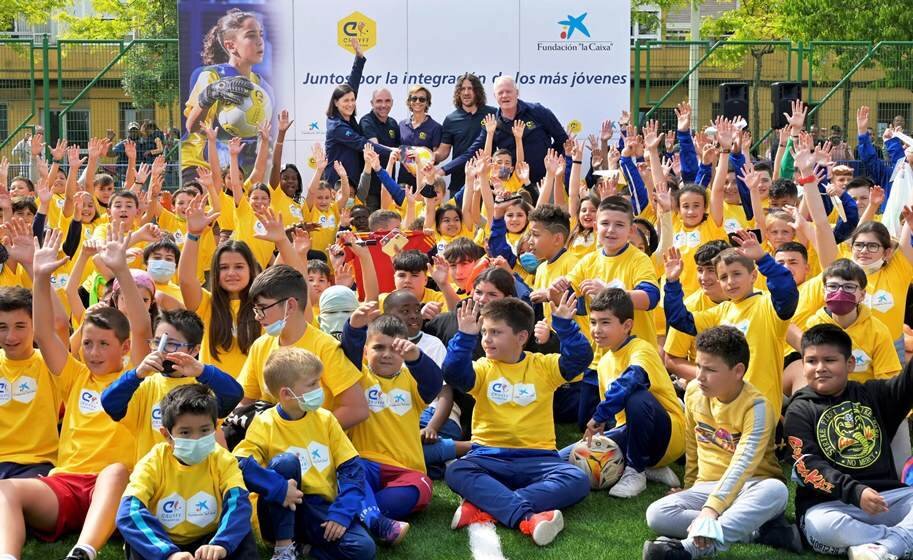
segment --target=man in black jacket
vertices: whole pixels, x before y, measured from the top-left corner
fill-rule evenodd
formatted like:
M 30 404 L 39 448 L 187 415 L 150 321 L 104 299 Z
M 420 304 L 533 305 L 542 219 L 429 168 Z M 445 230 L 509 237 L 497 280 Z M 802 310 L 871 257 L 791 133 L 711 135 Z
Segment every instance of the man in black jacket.
M 892 378 L 871 380 L 863 384 L 846 380 L 855 367 L 850 336 L 834 325 L 817 325 L 804 333 L 801 344 L 807 386 L 794 394 L 785 416 L 785 430 L 794 460 L 793 476 L 799 483 L 796 494 L 796 515 L 807 540 L 816 551 L 831 554 L 846 554 L 856 560 L 885 560 L 905 557 L 913 551 L 913 489 L 901 483 L 895 470 L 890 444 L 899 425 L 905 421 L 913 403 L 913 368 L 909 363 L 902 373 Z

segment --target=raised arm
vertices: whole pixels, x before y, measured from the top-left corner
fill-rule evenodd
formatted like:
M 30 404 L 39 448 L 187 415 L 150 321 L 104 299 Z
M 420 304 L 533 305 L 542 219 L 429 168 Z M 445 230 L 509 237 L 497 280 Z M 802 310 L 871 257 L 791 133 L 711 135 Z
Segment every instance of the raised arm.
M 202 300 L 202 289 L 199 281 L 198 270 L 199 239 L 204 232 L 218 217 L 219 212 L 205 212 L 205 197 L 196 195 L 189 205 L 186 216 L 188 233 L 178 265 L 178 277 L 183 301 L 186 309 L 196 312 Z M 217 270 L 212 272 L 218 274 Z
M 239 164 L 239 156 L 242 148 L 241 139 L 237 137 L 233 137 L 229 143 L 229 153 L 230 157 L 229 174 L 230 189 L 232 190 L 233 201 L 236 208 L 239 206 L 244 195 L 244 191 L 241 178 L 241 174 Z
M 323 147 L 320 143 L 315 143 L 312 147 L 312 156 L 314 159 L 316 167 L 315 173 L 312 177 L 307 189 L 306 196 L 306 202 L 309 210 L 314 208 L 316 204 L 316 194 L 324 171 L 328 164 Z
M 270 141 L 271 125 L 268 121 L 258 126 L 258 135 L 259 139 L 257 153 L 253 169 L 250 176 L 248 178 L 250 185 L 255 185 L 263 182 L 266 172 L 266 167 L 269 160 L 270 150 Z
M 284 143 L 287 131 L 294 121 L 290 119 L 287 108 L 279 112 L 278 121 L 278 128 L 277 137 L 273 151 L 272 161 L 269 184 L 271 187 L 280 188 L 280 180 L 282 157 Z
M 839 251 L 830 226 L 818 186 L 819 179 L 815 174 L 814 166 L 815 160 L 811 148 L 813 141 L 810 137 L 802 143 L 801 149 L 795 153 L 794 159 L 800 176 L 797 182 L 801 184 L 804 192 L 803 202 L 811 216 L 814 227 L 814 239 L 821 267 L 825 268 L 838 258 Z
M 34 238 L 33 277 L 33 321 L 35 333 L 35 340 L 42 354 L 42 358 L 52 374 L 58 375 L 63 371 L 69 356 L 67 345 L 59 338 L 55 330 L 52 298 L 56 297 L 52 292 L 50 280 L 53 273 L 66 262 L 67 258 L 58 258 L 62 240 L 59 230 L 51 229 L 46 233 L 43 245 L 39 248 L 38 240 Z
M 729 159 L 735 137 L 736 132 L 730 121 L 719 116 L 716 121 L 717 135 L 720 145 L 720 152 L 712 184 L 710 196 L 710 216 L 717 226 L 722 226 L 724 215 L 724 188 L 728 173 Z

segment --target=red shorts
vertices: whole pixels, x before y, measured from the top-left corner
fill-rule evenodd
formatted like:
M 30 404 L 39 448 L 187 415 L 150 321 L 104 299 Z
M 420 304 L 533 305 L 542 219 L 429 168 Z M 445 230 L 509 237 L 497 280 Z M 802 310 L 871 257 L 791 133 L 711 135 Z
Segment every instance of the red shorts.
M 57 474 L 46 477 L 38 479 L 47 485 L 57 497 L 59 508 L 55 526 L 50 532 L 33 531 L 36 537 L 47 542 L 57 541 L 63 535 L 80 530 L 84 523 L 94 492 L 97 475 L 87 474 Z
M 413 486 L 418 490 L 420 495 L 417 503 L 413 511 L 415 512 L 423 510 L 431 500 L 432 494 L 432 481 L 424 474 L 418 471 L 396 467 L 378 463 L 380 470 L 380 482 L 382 488 L 392 487 Z

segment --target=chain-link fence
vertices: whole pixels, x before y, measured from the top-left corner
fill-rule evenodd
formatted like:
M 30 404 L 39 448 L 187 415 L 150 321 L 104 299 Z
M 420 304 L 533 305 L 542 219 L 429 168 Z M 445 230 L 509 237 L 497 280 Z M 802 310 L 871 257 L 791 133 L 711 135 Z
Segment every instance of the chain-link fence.
M 769 153 L 770 143 L 776 141 L 775 127 L 780 110 L 773 106 L 772 85 L 778 82 L 791 82 L 801 84 L 801 98 L 812 107 L 806 124 L 819 141 L 831 140 L 838 148 L 838 158 L 855 166 L 857 137 L 855 113 L 859 106 L 866 105 L 872 109 L 870 124 L 877 149 L 882 149 L 881 134 L 892 122 L 906 127 L 913 115 L 913 42 L 815 42 L 806 44 L 783 41 L 665 41 L 644 40 L 636 42 L 632 54 L 632 106 L 638 121 L 648 118 L 659 120 L 664 129 L 675 129 L 674 107 L 679 102 L 692 99 L 697 119 L 692 123 L 695 128 L 708 125 L 713 116 L 723 114 L 720 85 L 728 83 L 747 85 L 746 114 L 749 129 L 753 132 L 753 151 L 763 158 Z
M 46 144 L 53 146 L 60 137 L 80 147 L 84 156 L 90 137 L 108 137 L 112 139 L 112 151 L 100 161 L 100 171 L 112 174 L 120 185 L 125 175 L 126 155 L 122 141 L 130 137 L 136 143 L 138 163 L 151 162 L 159 154 L 164 154 L 168 162 L 165 186 L 175 189 L 179 182 L 178 146 L 180 131 L 179 81 L 177 40 L 92 41 L 62 40 L 52 43 L 42 36 L 32 39 L 0 39 L 0 155 L 11 162 L 10 176 L 29 175 L 30 139 L 35 130 L 44 130 Z

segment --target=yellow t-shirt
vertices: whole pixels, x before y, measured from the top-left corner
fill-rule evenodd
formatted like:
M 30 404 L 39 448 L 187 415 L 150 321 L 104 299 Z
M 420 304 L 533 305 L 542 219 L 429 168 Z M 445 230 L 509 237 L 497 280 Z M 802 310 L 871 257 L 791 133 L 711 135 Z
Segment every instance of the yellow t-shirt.
M 12 360 L 0 349 L 0 442 L 4 449 L 0 454 L 0 461 L 23 464 L 56 463 L 58 454 L 58 436 L 57 427 L 61 398 L 58 388 L 58 379 L 50 372 L 39 351 L 35 349 L 29 358 L 22 360 Z
M 25 287 L 31 289 L 32 285 L 31 279 L 23 266 L 17 264 L 15 270 L 6 263 L 0 264 L 0 287 Z
M 143 380 L 130 399 L 125 416 L 120 420 L 121 424 L 127 427 L 136 439 L 136 456 L 137 462 L 156 445 L 166 441 L 159 430 L 162 426 L 162 412 L 160 404 L 162 400 L 168 392 L 178 386 L 195 383 L 195 378 L 168 377 L 158 374 L 153 374 Z
M 565 250 L 552 262 L 544 261 L 537 267 L 532 286 L 533 290 L 547 289 L 556 281 L 562 277 L 567 277 L 578 261 L 578 257 L 571 251 Z M 575 315 L 574 319 L 580 330 L 593 347 L 593 342 L 587 315 Z M 544 316 L 547 321 L 551 321 L 551 306 L 547 302 L 543 306 Z
M 212 228 L 206 228 L 200 235 L 198 243 L 197 272 L 198 278 L 202 285 L 205 276 L 203 274 L 211 269 L 211 260 L 216 248 L 215 238 Z M 158 219 L 158 225 L 162 230 L 171 234 L 179 248 L 183 250 L 186 239 L 187 232 L 186 227 L 186 220 L 179 218 L 174 214 L 164 208 Z
M 717 484 L 704 505 L 722 513 L 733 503 L 747 480 L 753 477 L 783 479 L 783 473 L 775 456 L 775 428 L 781 413 L 776 409 L 749 383 L 745 383 L 739 395 L 728 404 L 702 394 L 697 383 L 690 383 L 686 391 L 685 401 L 686 451 L 685 488 L 689 488 L 697 482 L 716 482 Z
M 179 545 L 185 545 L 216 532 L 222 516 L 223 507 L 231 508 L 236 507 L 230 501 L 228 505 L 223 503 L 223 497 L 233 488 L 247 490 L 237 461 L 230 452 L 219 446 L 203 461 L 195 465 L 185 465 L 176 459 L 171 446 L 166 441 L 158 444 L 138 462 L 123 496 L 135 496 L 159 521 L 172 541 Z
M 123 425 L 111 419 L 103 409 L 100 398 L 104 390 L 120 376 L 119 372 L 99 376 L 93 375 L 85 365 L 69 355 L 68 360 L 58 379 L 60 393 L 66 408 L 61 427 L 57 467 L 50 473 L 96 474 L 111 464 L 120 463 L 132 470 L 136 454 L 136 440 L 133 433 Z
M 300 205 L 287 195 L 280 185 L 271 188 L 271 208 L 282 216 L 283 226 L 288 227 L 304 221 L 304 213 Z
M 867 294 L 864 303 L 870 307 L 873 317 L 877 318 L 888 327 L 893 341 L 899 340 L 903 332 L 905 305 L 908 288 L 913 280 L 913 267 L 900 250 L 895 250 L 887 264 L 873 274 L 867 274 L 868 281 L 866 289 Z
M 633 336 L 618 351 L 606 350 L 597 367 L 600 396 L 604 395 L 612 383 L 631 366 L 640 366 L 647 373 L 650 385 L 649 390 L 669 415 L 671 422 L 671 430 L 669 442 L 665 454 L 655 466 L 666 466 L 678 459 L 684 453 L 684 416 L 681 404 L 678 399 L 670 377 L 655 346 Z M 616 416 L 616 426 L 626 425 L 626 414 L 623 408 Z
M 728 238 L 725 230 L 714 222 L 712 218 L 708 217 L 696 227 L 691 228 L 685 227 L 679 214 L 673 214 L 673 245 L 680 251 L 683 264 L 680 280 L 685 293 L 689 294 L 699 290 L 700 286 L 697 274 L 697 266 L 694 260 L 694 254 L 701 245 L 713 240 L 727 240 Z
M 608 287 L 632 290 L 640 283 L 649 283 L 658 288 L 658 281 L 652 260 L 645 254 L 629 243 L 620 253 L 614 256 L 608 256 L 600 249 L 581 258 L 566 277 L 578 293 L 581 282 L 588 279 L 598 279 L 608 283 Z M 630 334 L 657 346 L 656 332 L 652 310 L 635 310 L 633 327 Z M 593 361 L 590 367 L 595 369 L 602 355 L 602 349 L 595 348 Z M 587 312 L 589 309 L 589 301 L 587 301 Z M 589 331 L 587 316 L 587 328 L 585 332 Z
M 345 356 L 339 343 L 334 337 L 308 325 L 304 334 L 293 346 L 307 350 L 317 356 L 323 364 L 323 372 L 320 380 L 326 396 L 323 407 L 331 411 L 334 407 L 334 398 L 360 381 L 362 374 Z M 267 401 L 273 403 L 277 402 L 276 396 L 272 395 L 266 385 L 263 373 L 266 362 L 271 354 L 280 347 L 279 338 L 263 334 L 251 346 L 238 379 L 244 390 L 245 398 Z
M 183 295 L 179 285 L 169 282 L 166 284 L 160 284 L 156 282 L 155 284 L 156 292 L 161 292 L 175 299 L 183 304 Z
M 437 254 L 442 255 L 447 246 L 458 237 L 464 237 L 471 240 L 474 238 L 474 234 L 464 224 L 461 230 L 457 235 L 451 236 L 445 235 L 440 233 L 435 230 L 435 241 L 437 249 Z
M 664 345 L 664 350 L 668 355 L 689 360 L 695 363 L 696 356 L 695 337 L 691 335 L 670 327 L 668 331 Z M 684 301 L 685 307 L 693 313 L 713 308 L 718 304 L 712 301 L 702 289 L 687 296 Z
M 578 260 L 590 253 L 598 250 L 599 248 L 596 240 L 597 236 L 595 229 L 591 231 L 569 238 L 567 245 L 568 251 L 574 255 L 577 260 Z M 577 226 L 578 222 L 576 216 L 571 217 L 570 226 L 572 233 Z
M 756 224 L 755 219 L 748 219 L 744 209 L 740 204 L 732 204 L 724 202 L 723 223 L 723 228 L 726 233 L 732 233 L 740 229 L 756 229 Z
M 261 269 L 265 269 L 273 255 L 275 247 L 274 243 L 255 238 L 255 234 L 265 234 L 266 230 L 262 223 L 258 220 L 246 196 L 234 210 L 235 216 L 235 228 L 232 234 L 232 239 L 243 241 L 248 245 Z
M 844 330 L 850 337 L 853 344 L 852 353 L 856 363 L 855 368 L 849 375 L 849 380 L 863 383 L 871 379 L 883 379 L 892 377 L 901 371 L 901 365 L 888 328 L 881 321 L 874 317 L 869 309 L 863 305 L 859 305 L 857 319 Z M 830 324 L 839 326 L 832 316 L 824 309 L 819 309 L 805 324 L 806 329 L 819 324 Z
M 552 407 L 554 391 L 566 382 L 558 367 L 559 354 L 541 354 L 526 352 L 519 362 L 512 364 L 481 358 L 473 362 L 475 383 L 468 393 L 475 398 L 476 403 L 472 418 L 472 442 L 480 445 L 500 448 L 555 449 L 555 433 Z
M 266 466 L 272 458 L 282 453 L 289 453 L 298 457 L 301 467 L 301 483 L 298 488 L 306 495 L 318 495 L 330 502 L 335 500 L 337 493 L 336 471 L 338 466 L 359 455 L 334 416 L 329 411 L 318 409 L 297 420 L 287 420 L 281 417 L 277 409 L 272 408 L 255 417 L 248 428 L 245 437 L 232 452 L 237 459 L 250 457 L 262 466 Z
M 750 359 L 744 379 L 755 387 L 765 398 L 769 400 L 778 414 L 781 408 L 783 396 L 782 390 L 783 350 L 786 332 L 790 321 L 781 319 L 776 313 L 769 293 L 755 293 L 739 301 L 725 301 L 710 309 L 693 313 L 694 321 L 698 333 L 718 325 L 729 325 L 735 327 L 744 334 L 750 350 Z
M 349 432 L 352 443 L 362 458 L 375 462 L 426 473 L 420 433 L 419 419 L 426 405 L 418 390 L 418 384 L 405 365 L 392 379 L 375 375 L 367 366 L 363 366 L 361 382 L 370 412 L 367 419 L 351 428 Z
M 320 228 L 311 232 L 312 250 L 326 252 L 329 246 L 335 243 L 336 235 L 338 231 L 340 218 L 337 204 L 335 202 L 330 205 L 327 211 L 321 211 L 316 205 L 308 211 L 308 222 L 320 224 Z
M 214 358 L 210 342 L 210 332 L 212 320 L 212 297 L 209 291 L 204 289 L 202 295 L 200 304 L 195 311 L 202 320 L 204 325 L 203 341 L 201 347 L 200 360 L 206 364 L 211 364 L 237 378 L 246 360 L 246 355 L 239 346 L 237 338 L 237 325 L 238 315 L 241 303 L 240 299 L 230 300 L 230 304 L 233 323 L 232 328 L 233 335 L 230 349 L 218 348 L 218 359 Z
M 235 208 L 235 204 L 233 196 L 225 191 L 220 192 L 220 202 L 222 210 L 217 220 L 218 225 L 220 230 L 225 231 L 233 231 L 235 228 L 235 218 L 233 208 Z

